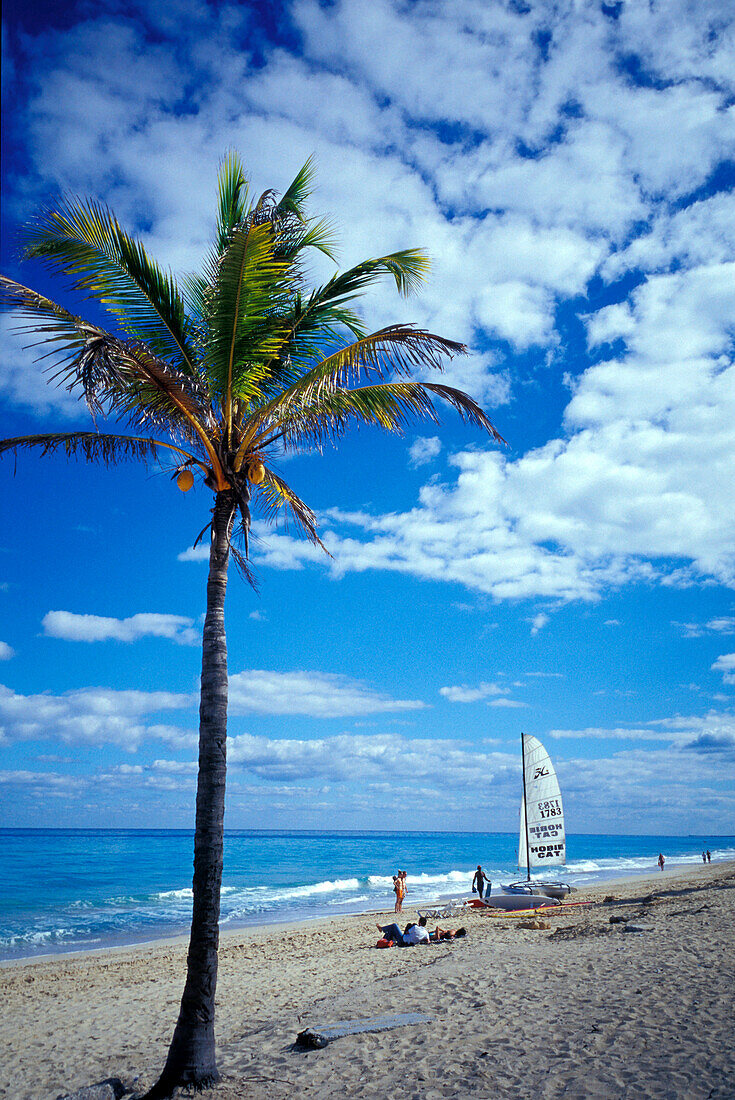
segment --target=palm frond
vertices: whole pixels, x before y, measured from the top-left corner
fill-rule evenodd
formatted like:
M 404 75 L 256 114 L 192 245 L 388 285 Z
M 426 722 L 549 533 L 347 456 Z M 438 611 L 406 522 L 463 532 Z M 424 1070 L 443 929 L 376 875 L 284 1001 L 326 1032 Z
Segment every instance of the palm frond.
M 218 176 L 218 212 L 217 235 L 217 252 L 220 256 L 228 246 L 232 232 L 244 219 L 249 199 L 249 187 L 240 158 L 234 150 L 229 150 L 220 165 Z
M 452 406 L 460 416 L 462 420 L 481 428 L 490 434 L 496 442 L 507 445 L 506 440 L 500 435 L 483 410 L 471 397 L 462 391 L 439 383 L 424 382 L 419 384 L 426 391 Z
M 73 392 L 80 388 L 93 416 L 115 412 L 125 415 L 132 427 L 159 430 L 164 427 L 174 436 L 190 444 L 197 442 L 208 451 L 208 433 L 212 428 L 212 412 L 207 391 L 202 386 L 199 377 L 180 372 L 155 356 L 145 344 L 122 340 L 72 314 L 48 298 L 4 276 L 0 276 L 0 289 L 4 298 L 36 323 L 20 330 L 38 335 L 35 345 L 49 344 L 51 350 L 46 354 L 53 359 L 48 371 L 51 380 Z
M 164 271 L 148 255 L 142 243 L 123 230 L 113 213 L 95 201 L 69 197 L 60 210 L 45 209 L 27 230 L 25 257 L 39 259 L 51 267 L 70 277 L 74 286 L 89 296 L 98 300 L 116 316 L 125 332 L 148 345 L 158 355 L 168 359 L 182 372 L 197 374 L 196 355 L 191 343 L 191 333 L 183 302 L 172 274 Z
M 301 221 L 305 221 L 304 206 L 312 192 L 316 169 L 315 158 L 313 153 L 300 169 L 292 182 L 283 194 L 277 205 L 277 211 L 280 215 L 293 214 Z
M 40 335 L 35 345 L 50 343 L 55 362 L 50 368 L 52 380 L 72 391 L 80 386 L 91 412 L 104 412 L 106 406 L 113 408 L 134 397 L 136 387 L 148 385 L 155 392 L 158 402 L 173 417 L 183 416 L 189 422 L 206 420 L 208 415 L 208 396 L 197 375 L 192 377 L 161 360 L 143 343 L 122 340 L 70 312 L 44 296 L 4 275 L 0 275 L 1 296 L 36 323 L 20 330 Z
M 185 456 L 200 465 L 197 460 L 186 452 L 161 441 L 120 435 L 91 432 L 69 432 L 31 435 L 0 440 L 0 455 L 11 452 L 17 456 L 19 450 L 40 449 L 42 458 L 62 449 L 67 458 L 80 457 L 88 462 L 100 462 L 107 466 L 117 463 L 122 460 L 134 460 L 148 462 L 158 457 L 161 449 L 172 451 Z
M 79 384 L 92 413 L 100 412 L 111 387 L 121 385 L 122 379 L 114 352 L 120 342 L 104 330 L 72 314 L 63 307 L 35 291 L 0 274 L 0 291 L 2 298 L 35 323 L 17 327 L 15 331 L 37 335 L 38 339 L 28 346 L 51 345 L 45 357 L 54 357 L 54 363 L 48 369 L 52 381 L 58 380 L 59 385 L 65 384 L 70 391 Z
M 279 318 L 287 311 L 292 289 L 290 265 L 274 258 L 272 228 L 268 222 L 258 225 L 241 224 L 233 232 L 230 243 L 219 263 L 211 295 L 205 302 L 208 333 L 207 364 L 210 383 L 223 405 L 228 426 L 231 427 L 233 398 L 249 400 L 254 394 L 252 379 L 248 386 L 248 367 L 269 361 L 281 347 L 283 326 Z
M 298 527 L 312 543 L 318 546 L 331 557 L 328 551 L 317 534 L 317 520 L 315 514 L 282 479 L 267 467 L 265 477 L 258 490 L 258 504 L 268 522 L 272 522 L 283 512 L 287 524 L 289 518 L 293 519 Z
M 370 285 L 387 274 L 393 276 L 400 293 L 406 296 L 417 290 L 430 268 L 430 261 L 422 249 L 409 249 L 383 256 L 366 260 L 346 271 L 335 274 L 324 287 L 318 289 L 315 294 L 319 299 L 345 302 L 353 299 L 359 295 Z
M 496 441 L 504 442 L 481 408 L 467 395 L 451 387 L 417 382 L 396 382 L 349 389 L 339 389 L 322 394 L 310 405 L 291 410 L 281 418 L 274 418 L 267 428 L 253 440 L 253 448 L 264 449 L 279 441 L 288 451 L 310 446 L 321 448 L 325 443 L 334 443 L 352 424 L 375 425 L 387 431 L 401 433 L 408 424 L 420 420 L 429 420 L 438 423 L 440 418 L 434 402 L 437 398 L 451 405 L 463 419 L 485 429 Z
M 409 376 L 418 368 L 423 369 L 431 368 L 441 370 L 443 357 L 467 352 L 464 345 L 406 325 L 393 325 L 367 336 L 328 356 L 284 391 L 253 410 L 243 431 L 239 451 L 245 453 L 266 424 L 314 405 L 337 389 L 348 389 L 350 385 L 365 379 L 383 380 L 389 374 Z

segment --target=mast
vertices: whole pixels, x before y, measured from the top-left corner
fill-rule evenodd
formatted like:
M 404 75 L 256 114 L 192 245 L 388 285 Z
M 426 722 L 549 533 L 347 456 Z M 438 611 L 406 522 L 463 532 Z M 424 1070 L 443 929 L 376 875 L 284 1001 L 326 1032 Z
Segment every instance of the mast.
M 526 790 L 525 759 L 525 751 L 524 734 L 521 732 L 522 752 L 522 767 L 523 789 L 524 819 L 526 845 L 527 863 L 527 881 L 531 882 L 530 869 L 530 853 L 528 829 L 527 797 Z

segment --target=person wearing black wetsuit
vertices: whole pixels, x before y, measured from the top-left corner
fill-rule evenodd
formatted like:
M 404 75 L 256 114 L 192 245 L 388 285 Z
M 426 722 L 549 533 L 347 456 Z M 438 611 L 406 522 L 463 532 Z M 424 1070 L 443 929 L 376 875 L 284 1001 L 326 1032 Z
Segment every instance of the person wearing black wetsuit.
M 485 888 L 485 883 L 488 883 L 488 894 L 491 888 L 491 882 L 482 869 L 481 865 L 478 865 L 473 879 L 472 888 L 473 892 L 477 891 L 479 898 L 482 900 Z

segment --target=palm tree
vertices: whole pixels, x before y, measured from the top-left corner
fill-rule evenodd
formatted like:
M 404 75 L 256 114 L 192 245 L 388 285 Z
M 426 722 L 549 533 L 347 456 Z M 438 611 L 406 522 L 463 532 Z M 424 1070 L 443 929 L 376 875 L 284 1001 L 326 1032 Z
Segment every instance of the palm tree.
M 53 379 L 85 397 L 95 430 L 25 436 L 0 441 L 0 453 L 34 449 L 109 464 L 123 460 L 166 461 L 184 491 L 199 477 L 215 496 L 208 529 L 211 537 L 202 659 L 199 758 L 194 851 L 193 912 L 185 989 L 165 1068 L 148 1098 L 165 1097 L 180 1083 L 202 1087 L 217 1080 L 214 1028 L 225 788 L 228 685 L 224 606 L 230 554 L 249 581 L 254 580 L 247 555 L 252 503 L 257 504 L 268 521 L 282 514 L 293 518 L 307 538 L 320 545 L 314 513 L 274 470 L 272 456 L 336 441 L 351 424 L 375 425 L 394 433 L 415 417 L 438 420 L 434 400 L 448 402 L 466 421 L 500 438 L 482 409 L 463 392 L 439 384 L 410 380 L 415 369 L 441 368 L 443 359 L 465 351 L 462 345 L 402 323 L 368 334 L 351 304 L 361 291 L 382 276 L 392 275 L 401 293 L 413 291 L 429 265 L 423 251 L 412 249 L 368 260 L 309 291 L 303 261 L 311 248 L 332 257 L 331 226 L 304 214 L 314 170 L 310 159 L 281 198 L 270 190 L 253 201 L 238 155 L 229 152 L 220 166 L 217 233 L 201 274 L 177 280 L 150 258 L 140 241 L 126 232 L 109 209 L 92 200 L 67 198 L 56 208 L 43 210 L 26 230 L 25 257 L 38 259 L 68 278 L 77 292 L 102 304 L 113 316 L 117 334 L 86 321 L 18 282 L 0 275 L 6 301 L 31 321 L 23 330 L 35 333 L 54 358 Z M 99 417 L 111 418 L 120 431 L 103 433 L 96 425 Z

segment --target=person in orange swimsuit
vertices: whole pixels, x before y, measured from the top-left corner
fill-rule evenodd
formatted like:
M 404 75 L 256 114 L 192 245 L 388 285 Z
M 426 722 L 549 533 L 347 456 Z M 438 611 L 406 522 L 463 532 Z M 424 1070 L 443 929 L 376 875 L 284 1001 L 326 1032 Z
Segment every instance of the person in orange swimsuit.
M 406 882 L 407 872 L 404 870 L 399 870 L 398 876 L 400 887 L 400 898 L 399 913 L 402 909 L 402 904 L 407 892 L 407 886 Z

